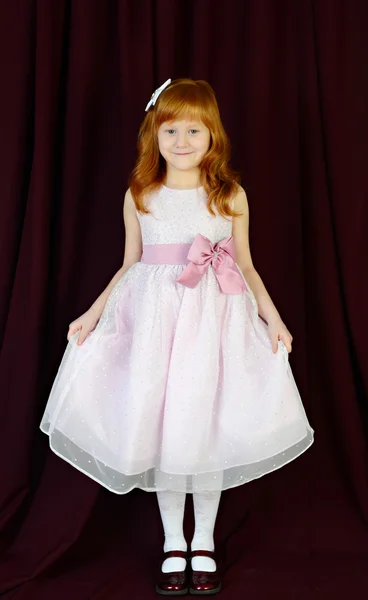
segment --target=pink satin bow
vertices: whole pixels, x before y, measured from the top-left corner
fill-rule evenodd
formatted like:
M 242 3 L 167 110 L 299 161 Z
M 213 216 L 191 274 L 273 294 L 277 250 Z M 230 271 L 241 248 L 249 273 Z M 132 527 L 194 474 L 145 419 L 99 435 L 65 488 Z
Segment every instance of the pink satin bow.
M 220 287 L 222 293 L 239 294 L 247 291 L 247 287 L 235 263 L 235 249 L 232 236 L 213 245 L 209 239 L 201 234 L 198 234 L 190 248 L 187 258 L 190 262 L 183 271 L 176 281 L 190 288 L 195 288 L 211 264 Z

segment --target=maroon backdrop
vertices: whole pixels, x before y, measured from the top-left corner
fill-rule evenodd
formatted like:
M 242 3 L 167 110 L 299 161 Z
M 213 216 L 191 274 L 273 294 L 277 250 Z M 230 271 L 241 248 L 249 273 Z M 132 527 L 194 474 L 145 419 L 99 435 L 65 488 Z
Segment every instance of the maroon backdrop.
M 0 382 L 0 515 L 1 531 L 0 590 L 6 600 L 155 598 L 153 578 L 161 555 L 163 536 L 155 495 L 136 490 L 125 496 L 113 495 L 54 455 L 38 425 L 65 346 L 68 323 L 89 307 L 122 263 L 124 238 L 122 200 L 134 160 L 137 131 L 153 89 L 170 77 L 205 78 L 214 86 L 233 149 L 233 166 L 241 171 L 250 206 L 251 221 L 250 236 L 254 263 L 295 340 L 290 360 L 316 439 L 311 449 L 288 466 L 254 482 L 223 493 L 216 528 L 217 547 L 225 569 L 223 599 L 235 598 L 300 600 L 360 597 L 368 584 L 366 564 L 368 552 L 367 409 L 368 363 L 367 359 L 368 153 L 368 6 L 366 0 L 56 0 L 3 0 L 0 5 L 1 84 L 0 105 L 0 201 L 1 321 L 2 343 Z M 193 523 L 192 504 L 189 496 L 185 524 L 189 541 Z

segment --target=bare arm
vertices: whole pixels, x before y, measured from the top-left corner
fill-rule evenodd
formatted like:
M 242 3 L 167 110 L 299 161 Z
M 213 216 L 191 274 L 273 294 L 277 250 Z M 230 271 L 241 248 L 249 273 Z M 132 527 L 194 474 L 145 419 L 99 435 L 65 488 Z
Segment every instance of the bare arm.
M 128 189 L 125 195 L 123 212 L 124 216 L 125 234 L 125 248 L 123 265 L 114 276 L 106 288 L 93 304 L 89 310 L 99 316 L 101 315 L 107 300 L 113 288 L 128 269 L 135 263 L 140 261 L 142 253 L 142 242 L 140 225 L 136 214 L 135 205 L 129 189 Z
M 234 206 L 235 210 L 242 213 L 242 215 L 233 219 L 233 235 L 237 259 L 237 263 L 249 285 L 257 301 L 260 316 L 265 319 L 268 323 L 273 320 L 281 318 L 265 287 L 258 273 L 254 267 L 251 256 L 249 244 L 249 208 L 246 193 L 241 187 L 236 197 Z
M 289 352 L 291 351 L 291 346 L 292 336 L 282 321 L 280 316 L 258 273 L 255 268 L 252 261 L 249 244 L 249 208 L 246 194 L 243 188 L 239 185 L 239 191 L 235 199 L 234 207 L 236 211 L 243 214 L 239 217 L 234 217 L 232 231 L 235 247 L 237 263 L 250 287 L 254 295 L 257 302 L 259 315 L 267 322 L 270 336 L 272 343 L 273 351 L 276 352 L 279 338 L 284 342 Z

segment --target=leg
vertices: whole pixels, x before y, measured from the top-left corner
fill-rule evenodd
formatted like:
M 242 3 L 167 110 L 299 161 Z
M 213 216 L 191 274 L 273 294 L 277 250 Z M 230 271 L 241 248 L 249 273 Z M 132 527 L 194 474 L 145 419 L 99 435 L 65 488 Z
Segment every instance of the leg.
M 193 498 L 195 521 L 195 531 L 191 546 L 191 550 L 214 550 L 214 528 L 221 494 L 221 490 L 216 491 L 193 493 Z M 197 571 L 208 571 L 212 572 L 216 570 L 216 563 L 212 558 L 206 557 L 193 557 L 192 562 L 192 568 Z
M 185 492 L 161 491 L 157 493 L 158 502 L 165 535 L 164 552 L 175 550 L 187 551 L 187 543 L 184 536 L 183 527 L 184 512 L 186 496 Z M 186 562 L 184 558 L 172 558 L 165 559 L 162 565 L 162 571 L 165 573 L 184 570 L 186 566 Z

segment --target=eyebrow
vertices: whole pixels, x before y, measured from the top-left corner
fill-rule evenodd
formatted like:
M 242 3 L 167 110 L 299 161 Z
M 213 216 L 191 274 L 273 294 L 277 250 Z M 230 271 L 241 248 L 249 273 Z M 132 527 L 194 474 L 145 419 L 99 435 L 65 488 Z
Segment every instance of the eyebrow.
M 194 125 L 199 125 L 203 124 L 199 121 L 189 121 L 187 124 L 187 126 Z M 170 121 L 166 123 L 169 124 L 167 125 L 173 126 L 181 121 Z

